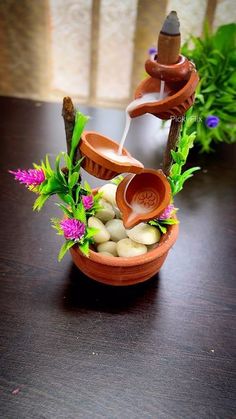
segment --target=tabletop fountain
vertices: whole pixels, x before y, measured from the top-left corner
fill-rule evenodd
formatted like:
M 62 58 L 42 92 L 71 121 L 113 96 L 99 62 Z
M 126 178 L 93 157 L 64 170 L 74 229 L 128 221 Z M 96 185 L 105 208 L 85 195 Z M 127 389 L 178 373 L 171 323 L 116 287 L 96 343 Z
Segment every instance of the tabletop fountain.
M 48 159 L 28 171 L 20 171 L 12 172 L 18 180 L 39 195 L 34 205 L 34 209 L 40 209 L 51 195 L 56 194 L 64 202 L 58 204 L 64 214 L 63 220 L 53 219 L 53 226 L 66 240 L 59 254 L 60 260 L 69 249 L 77 267 L 89 277 L 103 283 L 113 285 L 130 285 L 145 281 L 150 278 L 159 271 L 170 249 L 176 241 L 178 234 L 178 222 L 172 197 L 182 188 L 184 182 L 196 168 L 189 169 L 181 175 L 182 167 L 185 163 L 189 149 L 193 145 L 194 134 L 188 137 L 184 132 L 182 143 L 179 136 L 182 117 L 193 104 L 195 91 L 198 81 L 198 77 L 194 64 L 180 54 L 180 39 L 179 22 L 176 12 L 172 11 L 167 17 L 160 32 L 158 40 L 158 52 L 154 59 L 148 59 L 145 64 L 148 75 L 136 88 L 133 101 L 126 108 L 126 124 L 120 144 L 97 132 L 84 130 L 88 118 L 76 111 L 70 97 L 64 98 L 62 114 L 65 122 L 67 153 L 60 153 L 55 162 L 55 170 L 51 167 Z M 147 113 L 164 120 L 171 119 L 170 129 L 163 161 L 163 169 L 145 168 L 142 163 L 134 158 L 124 146 L 131 120 Z M 80 166 L 90 174 L 100 179 L 110 181 L 99 189 L 91 190 L 87 182 L 82 185 Z M 60 167 L 60 159 L 64 159 L 65 167 Z M 176 154 L 176 147 L 180 148 Z

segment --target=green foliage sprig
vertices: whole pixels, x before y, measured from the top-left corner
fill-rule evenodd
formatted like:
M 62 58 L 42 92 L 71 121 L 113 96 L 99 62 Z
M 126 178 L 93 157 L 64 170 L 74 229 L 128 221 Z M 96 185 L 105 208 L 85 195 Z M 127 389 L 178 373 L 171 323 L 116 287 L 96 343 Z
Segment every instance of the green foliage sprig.
M 212 151 L 214 143 L 221 142 L 233 143 L 236 139 L 236 109 L 235 105 L 236 95 L 236 72 L 235 68 L 236 64 L 236 24 L 232 23 L 227 25 L 220 26 L 215 33 L 210 33 L 208 26 L 205 24 L 205 30 L 202 38 L 191 36 L 182 49 L 183 54 L 195 63 L 198 72 L 200 76 L 200 83 L 197 89 L 193 115 L 196 118 L 191 130 L 196 131 L 196 142 L 200 147 L 202 152 L 207 152 Z M 212 126 L 208 121 L 208 117 L 217 116 L 216 123 Z
M 190 131 L 192 131 L 192 127 L 194 124 L 193 109 L 190 109 L 186 114 L 185 124 L 183 125 L 179 139 L 178 139 L 176 151 L 172 150 L 171 153 L 173 160 L 173 164 L 171 165 L 170 174 L 168 178 L 171 188 L 173 197 L 179 192 L 183 189 L 183 186 L 186 180 L 193 176 L 194 172 L 200 169 L 200 167 L 193 167 L 183 171 L 183 167 L 185 166 L 189 153 L 190 149 L 193 147 L 196 136 L 196 132 L 192 132 L 189 134 Z
M 177 208 L 174 207 L 174 198 L 176 194 L 180 192 L 183 188 L 184 184 L 186 180 L 193 176 L 194 172 L 200 169 L 200 167 L 194 167 L 184 170 L 184 167 L 187 161 L 190 149 L 193 147 L 196 136 L 196 132 L 190 132 L 194 123 L 194 118 L 192 117 L 193 109 L 190 109 L 186 114 L 186 122 L 184 126 L 182 126 L 181 132 L 178 140 L 176 150 L 172 150 L 171 153 L 173 161 L 168 178 L 171 188 L 172 197 L 172 201 L 171 203 L 164 212 L 159 219 L 155 219 L 148 222 L 148 224 L 158 227 L 161 233 L 166 234 L 168 225 L 176 224 L 179 222 L 176 216 Z
M 77 110 L 75 118 L 75 124 L 72 137 L 70 154 L 63 152 L 59 153 L 52 168 L 48 156 L 40 164 L 34 164 L 34 169 L 24 170 L 19 170 L 16 172 L 12 172 L 17 180 L 26 185 L 29 190 L 37 194 L 38 196 L 33 205 L 33 210 L 41 211 L 45 203 L 51 196 L 56 195 L 60 198 L 60 202 L 55 204 L 63 211 L 63 219 L 52 218 L 52 227 L 57 230 L 59 235 L 64 235 L 66 240 L 62 246 L 58 258 L 60 261 L 64 255 L 73 245 L 77 244 L 82 252 L 87 256 L 94 236 L 99 230 L 89 227 L 87 221 L 89 217 L 95 214 L 101 207 L 100 202 L 101 194 L 93 194 L 89 184 L 85 181 L 83 185 L 81 183 L 80 170 L 82 159 L 76 162 L 74 160 L 75 153 L 77 148 L 84 128 L 89 118 L 78 111 Z

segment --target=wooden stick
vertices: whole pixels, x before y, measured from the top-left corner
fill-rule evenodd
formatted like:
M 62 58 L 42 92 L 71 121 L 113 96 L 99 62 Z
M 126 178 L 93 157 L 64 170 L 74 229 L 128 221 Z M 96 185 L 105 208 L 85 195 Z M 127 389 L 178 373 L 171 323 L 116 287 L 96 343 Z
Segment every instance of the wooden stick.
M 172 161 L 171 150 L 175 150 L 176 148 L 179 135 L 182 124 L 182 121 L 180 117 L 180 122 L 178 119 L 174 118 L 175 119 L 172 119 L 168 137 L 167 144 L 164 154 L 163 163 L 163 171 L 167 177 L 168 176 L 169 176 L 172 163 Z
M 67 151 L 68 155 L 70 153 L 72 136 L 75 122 L 75 109 L 72 101 L 70 97 L 64 97 L 63 100 L 62 114 L 64 121 L 66 137 Z

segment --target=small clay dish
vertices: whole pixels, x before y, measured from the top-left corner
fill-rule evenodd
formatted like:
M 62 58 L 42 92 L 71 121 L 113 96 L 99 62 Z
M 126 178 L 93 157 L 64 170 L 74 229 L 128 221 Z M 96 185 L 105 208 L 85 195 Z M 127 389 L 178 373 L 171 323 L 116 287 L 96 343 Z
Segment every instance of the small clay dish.
M 109 138 L 92 131 L 83 131 L 79 145 L 81 156 L 83 157 L 82 166 L 87 172 L 96 177 L 101 179 L 108 180 L 113 178 L 119 174 L 124 173 L 140 173 L 143 169 L 143 164 L 132 157 L 130 153 L 124 148 L 122 150 L 122 156 L 118 155 L 119 144 Z
M 145 222 L 158 217 L 170 203 L 171 197 L 171 189 L 168 180 L 161 170 L 145 169 L 140 174 L 132 175 L 127 175 L 117 188 L 116 197 L 117 205 L 121 212 L 124 225 L 127 228 L 131 228 L 141 222 Z
M 187 110 L 191 107 L 194 101 L 194 96 L 197 85 L 199 81 L 198 74 L 193 67 L 187 81 L 185 80 L 180 86 L 180 83 L 170 83 L 166 82 L 165 87 L 165 91 L 169 94 L 164 99 L 154 102 L 144 103 L 139 105 L 130 112 L 129 111 L 131 118 L 140 116 L 146 113 L 152 114 L 163 120 L 170 119 L 176 117 L 180 117 L 185 114 Z M 160 79 L 152 77 L 148 77 L 140 83 L 135 92 L 135 99 L 142 97 L 146 93 L 160 92 Z

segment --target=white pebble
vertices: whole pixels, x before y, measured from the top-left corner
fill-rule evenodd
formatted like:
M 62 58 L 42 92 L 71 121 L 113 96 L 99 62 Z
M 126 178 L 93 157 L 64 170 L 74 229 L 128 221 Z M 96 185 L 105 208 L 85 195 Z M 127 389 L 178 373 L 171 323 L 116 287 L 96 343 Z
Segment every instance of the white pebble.
M 160 240 L 161 234 L 158 228 L 152 226 L 145 223 L 140 223 L 131 229 L 127 229 L 126 232 L 129 238 L 139 243 L 145 244 L 146 245 L 150 245 L 156 243 Z
M 91 227 L 99 229 L 99 232 L 94 235 L 93 238 L 95 243 L 102 243 L 108 241 L 110 238 L 110 234 L 107 230 L 102 222 L 102 221 L 97 218 L 92 216 L 88 220 L 88 226 Z
M 112 205 L 116 206 L 116 193 L 117 187 L 115 184 L 111 184 L 110 183 L 103 185 L 98 191 L 98 192 L 102 192 L 102 198 L 109 202 Z
M 113 256 L 117 256 L 117 244 L 115 242 L 111 241 L 107 241 L 107 242 L 102 243 L 97 246 L 97 251 L 100 253 L 108 252 L 109 253 L 113 255 Z
M 103 254 L 102 255 L 114 257 L 114 255 L 108 252 L 104 251 L 103 252 L 99 252 L 99 254 Z
M 115 216 L 115 212 L 111 204 L 103 199 L 102 198 L 99 202 L 99 203 L 102 207 L 102 209 L 98 210 L 94 215 L 104 223 L 114 218 Z
M 121 219 L 122 217 L 122 216 L 121 212 L 117 206 L 113 206 L 113 211 L 115 212 L 115 216 L 117 219 Z
M 123 224 L 123 221 L 118 219 L 114 219 L 109 221 L 104 225 L 110 234 L 110 237 L 112 241 L 117 242 L 122 239 L 126 238 L 127 236 L 125 228 Z
M 117 244 L 117 251 L 119 256 L 122 257 L 129 257 L 138 256 L 146 253 L 147 252 L 147 248 L 145 245 L 138 243 L 134 241 L 129 238 L 127 238 L 120 240 Z

